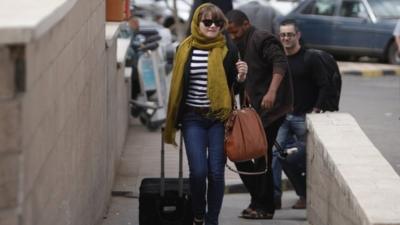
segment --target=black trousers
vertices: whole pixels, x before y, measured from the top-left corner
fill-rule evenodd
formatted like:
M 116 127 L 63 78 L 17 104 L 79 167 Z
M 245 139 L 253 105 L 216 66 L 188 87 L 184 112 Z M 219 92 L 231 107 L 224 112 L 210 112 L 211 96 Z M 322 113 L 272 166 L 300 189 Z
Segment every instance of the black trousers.
M 271 166 L 272 164 L 272 148 L 274 144 L 279 128 L 284 121 L 285 117 L 281 117 L 275 121 L 265 128 L 267 139 L 268 144 L 267 155 L 268 161 L 266 166 L 265 157 L 258 158 L 251 161 L 240 162 L 236 162 L 235 165 L 238 170 L 248 172 L 255 172 L 264 170 L 267 165 L 269 170 L 264 174 L 260 175 L 244 175 L 240 174 L 240 177 L 243 183 L 249 192 L 251 196 L 251 201 L 250 206 L 251 208 L 264 210 L 268 213 L 273 214 L 275 210 L 274 203 L 274 188 L 272 172 Z

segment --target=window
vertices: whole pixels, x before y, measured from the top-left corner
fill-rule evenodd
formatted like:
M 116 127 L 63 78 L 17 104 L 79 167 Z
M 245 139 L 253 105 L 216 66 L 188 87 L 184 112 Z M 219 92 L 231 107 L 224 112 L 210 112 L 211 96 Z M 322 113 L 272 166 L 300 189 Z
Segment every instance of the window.
M 312 14 L 313 9 L 315 4 L 315 2 L 311 2 L 311 4 L 306 5 L 306 7 L 300 12 L 303 14 Z
M 381 18 L 398 19 L 400 18 L 400 1 L 398 0 L 368 0 L 368 2 L 371 6 L 372 10 L 377 18 Z
M 344 1 L 340 9 L 340 16 L 346 17 L 361 18 L 368 18 L 368 15 L 364 5 L 363 6 L 362 2 L 348 1 Z
M 336 6 L 335 3 L 335 1 L 327 0 L 315 0 L 310 4 L 305 7 L 302 11 L 302 14 L 309 14 L 320 15 L 331 16 L 334 14 Z

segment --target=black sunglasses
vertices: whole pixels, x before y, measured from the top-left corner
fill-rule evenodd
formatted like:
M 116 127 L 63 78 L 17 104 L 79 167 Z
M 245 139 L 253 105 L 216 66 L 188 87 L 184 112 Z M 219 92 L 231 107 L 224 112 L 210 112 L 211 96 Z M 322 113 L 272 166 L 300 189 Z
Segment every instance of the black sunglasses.
M 217 20 L 205 19 L 201 21 L 206 27 L 210 27 L 213 24 L 218 27 L 220 27 L 220 28 L 224 26 L 224 21 L 222 20 Z

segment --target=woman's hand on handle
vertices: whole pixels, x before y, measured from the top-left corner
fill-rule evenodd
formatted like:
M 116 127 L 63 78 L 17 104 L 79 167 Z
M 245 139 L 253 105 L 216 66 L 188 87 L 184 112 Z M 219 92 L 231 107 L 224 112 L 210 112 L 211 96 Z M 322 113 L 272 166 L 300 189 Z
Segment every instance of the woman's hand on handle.
M 237 81 L 239 82 L 243 82 L 246 78 L 247 73 L 248 69 L 247 63 L 243 61 L 239 60 L 236 64 L 237 72 L 238 70 Z

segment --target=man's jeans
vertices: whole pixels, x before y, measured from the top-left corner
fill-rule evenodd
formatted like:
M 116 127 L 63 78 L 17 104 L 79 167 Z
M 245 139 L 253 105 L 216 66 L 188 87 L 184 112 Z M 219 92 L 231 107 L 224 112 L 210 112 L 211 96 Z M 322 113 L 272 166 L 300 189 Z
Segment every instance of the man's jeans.
M 279 129 L 277 136 L 276 141 L 284 150 L 290 147 L 297 147 L 300 151 L 305 151 L 306 132 L 307 132 L 305 121 L 305 115 L 298 115 L 288 114 L 285 119 L 285 120 Z M 279 156 L 279 152 L 274 145 L 273 151 L 272 168 L 274 183 L 274 194 L 275 198 L 281 198 L 282 192 L 281 186 L 281 182 L 282 168 L 278 158 Z
M 224 126 L 222 122 L 204 117 L 194 112 L 187 112 L 183 118 L 182 129 L 190 172 L 190 185 L 192 197 L 192 204 L 194 215 L 198 218 L 205 216 L 205 225 L 218 225 L 218 218 L 222 204 L 224 189 L 224 173 L 226 158 L 224 152 Z M 206 214 L 206 192 L 207 196 L 208 209 Z M 207 177 L 208 179 L 208 188 L 207 185 Z

